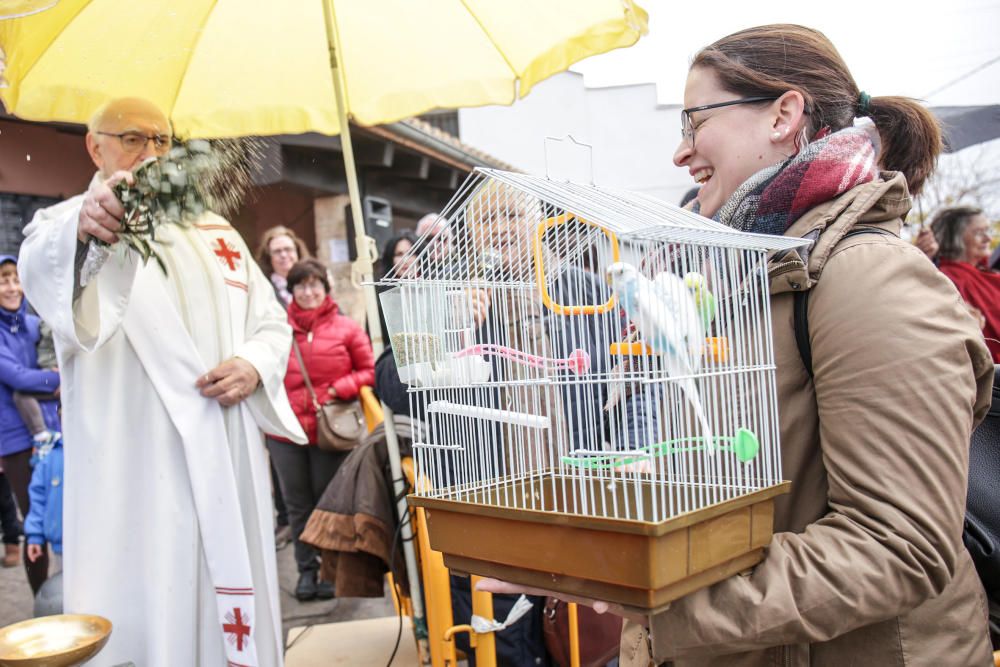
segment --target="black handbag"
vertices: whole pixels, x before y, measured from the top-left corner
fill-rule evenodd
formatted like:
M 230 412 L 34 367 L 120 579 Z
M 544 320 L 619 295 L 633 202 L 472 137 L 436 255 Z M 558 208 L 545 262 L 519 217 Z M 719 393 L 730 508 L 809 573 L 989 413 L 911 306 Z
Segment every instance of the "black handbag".
M 995 372 L 991 406 L 985 418 L 972 434 L 969 459 L 969 475 L 966 512 L 963 536 L 963 541 L 973 560 L 990 602 L 990 632 L 996 647 L 1000 641 L 1000 501 L 1000 397 L 1000 365 Z
M 307 389 L 310 395 L 316 412 L 317 432 L 317 446 L 323 451 L 341 452 L 350 451 L 358 445 L 365 433 L 365 417 L 359 400 L 347 401 L 334 398 L 324 403 L 320 403 L 314 390 L 297 342 L 293 337 L 293 347 Z

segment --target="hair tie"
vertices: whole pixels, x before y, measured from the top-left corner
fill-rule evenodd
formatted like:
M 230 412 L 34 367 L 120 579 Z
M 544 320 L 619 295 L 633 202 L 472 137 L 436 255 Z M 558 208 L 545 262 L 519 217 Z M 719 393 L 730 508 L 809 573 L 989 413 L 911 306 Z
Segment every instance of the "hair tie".
M 857 112 L 857 117 L 866 117 L 869 115 L 871 96 L 864 91 L 859 92 L 856 108 Z

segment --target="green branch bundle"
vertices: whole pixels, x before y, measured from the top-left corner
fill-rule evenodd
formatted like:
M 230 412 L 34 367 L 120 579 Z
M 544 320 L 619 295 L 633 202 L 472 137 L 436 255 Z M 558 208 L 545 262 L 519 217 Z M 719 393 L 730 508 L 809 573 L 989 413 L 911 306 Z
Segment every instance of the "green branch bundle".
M 259 144 L 254 139 L 194 140 L 176 143 L 163 157 L 149 159 L 133 172 L 134 183 L 130 185 L 123 179 L 113 189 L 125 210 L 122 220 L 122 230 L 118 233 L 121 252 L 130 247 L 138 252 L 145 264 L 152 257 L 166 274 L 166 265 L 155 247 L 164 242 L 156 237 L 162 225 L 189 225 L 207 211 L 213 211 L 225 217 L 238 208 L 252 184 L 252 178 L 260 160 Z M 100 246 L 108 246 L 103 240 L 91 239 Z

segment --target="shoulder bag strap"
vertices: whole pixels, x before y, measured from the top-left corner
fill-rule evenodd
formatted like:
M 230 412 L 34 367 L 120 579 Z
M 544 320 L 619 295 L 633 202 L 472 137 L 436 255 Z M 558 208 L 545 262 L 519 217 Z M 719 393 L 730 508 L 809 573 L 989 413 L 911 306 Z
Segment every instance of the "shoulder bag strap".
M 809 290 L 805 290 L 794 293 L 794 304 L 793 321 L 796 344 L 803 364 L 810 378 L 814 377 L 808 319 L 808 308 Z M 841 241 L 854 236 L 873 233 L 896 236 L 892 232 L 883 228 L 864 226 L 858 226 L 846 233 Z
M 292 343 L 293 349 L 300 367 L 300 371 L 307 389 L 311 397 L 315 409 L 319 410 L 321 407 L 316 394 L 314 390 L 308 373 L 302 357 L 300 349 L 293 333 Z
M 809 336 L 809 328 L 807 311 L 808 307 L 809 290 L 794 293 L 794 308 L 793 319 L 796 344 L 803 364 L 810 378 L 813 378 L 811 347 Z

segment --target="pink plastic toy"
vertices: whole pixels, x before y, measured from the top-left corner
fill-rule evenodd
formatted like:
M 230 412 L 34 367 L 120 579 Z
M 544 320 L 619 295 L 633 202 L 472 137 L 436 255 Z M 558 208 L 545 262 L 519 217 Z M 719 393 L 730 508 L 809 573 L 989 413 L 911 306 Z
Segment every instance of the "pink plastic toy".
M 536 368 L 567 369 L 579 375 L 589 371 L 591 361 L 588 353 L 581 349 L 575 349 L 564 359 L 556 359 L 533 355 L 509 347 L 492 344 L 478 344 L 466 348 L 455 354 L 456 358 L 475 355 L 495 355 L 509 360 Z

